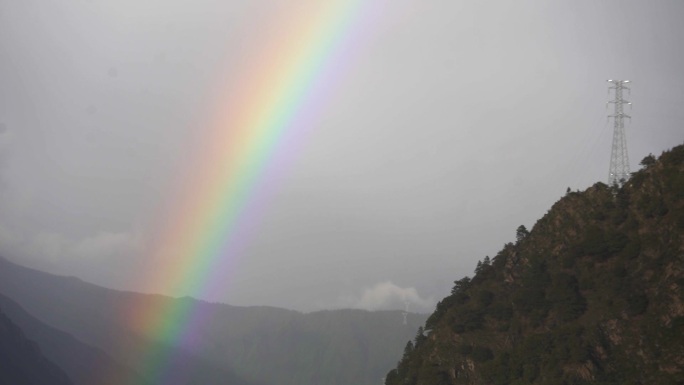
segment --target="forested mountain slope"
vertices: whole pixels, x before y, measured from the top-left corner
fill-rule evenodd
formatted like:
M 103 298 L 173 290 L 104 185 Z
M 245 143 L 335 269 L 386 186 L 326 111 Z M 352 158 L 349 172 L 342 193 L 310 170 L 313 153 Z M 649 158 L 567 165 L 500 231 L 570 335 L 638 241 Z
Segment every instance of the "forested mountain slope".
M 406 346 L 403 358 L 386 379 L 386 385 L 413 384 L 427 385 L 442 384 L 554 384 L 684 384 L 684 146 L 679 146 L 655 159 L 651 155 L 642 161 L 643 168 L 620 188 L 597 184 L 583 192 L 569 192 L 529 231 L 520 226 L 516 244 L 508 244 L 492 259 L 486 258 L 478 264 L 474 276 L 456 281 L 451 295 L 443 299 L 426 322 L 427 336 L 419 335 Z

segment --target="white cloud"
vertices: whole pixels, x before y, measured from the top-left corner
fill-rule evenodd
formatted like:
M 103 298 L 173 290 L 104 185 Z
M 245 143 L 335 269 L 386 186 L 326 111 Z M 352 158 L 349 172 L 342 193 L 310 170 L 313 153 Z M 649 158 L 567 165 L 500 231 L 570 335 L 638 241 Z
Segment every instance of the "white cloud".
M 422 298 L 414 287 L 401 288 L 390 281 L 386 281 L 378 283 L 371 287 L 364 288 L 363 292 L 360 297 L 348 296 L 343 296 L 340 300 L 341 307 L 348 307 L 372 310 L 404 309 L 407 301 L 409 305 L 409 311 L 421 312 L 425 312 L 434 310 L 434 300 L 432 297 L 428 298 Z

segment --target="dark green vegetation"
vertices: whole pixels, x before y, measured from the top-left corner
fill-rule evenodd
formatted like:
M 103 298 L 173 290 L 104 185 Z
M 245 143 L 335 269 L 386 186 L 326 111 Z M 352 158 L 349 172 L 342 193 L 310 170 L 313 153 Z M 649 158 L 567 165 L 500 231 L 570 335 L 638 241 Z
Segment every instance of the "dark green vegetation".
M 306 314 L 283 309 L 264 307 L 239 307 L 209 303 L 188 298 L 175 298 L 109 290 L 76 279 L 56 276 L 19 266 L 0 258 L 0 304 L 9 318 L 37 343 L 49 359 L 58 364 L 77 385 L 156 384 L 304 385 L 308 384 L 345 385 L 375 385 L 394 364 L 403 347 L 403 341 L 413 336 L 418 325 L 425 323 L 426 315 L 410 314 L 406 326 L 400 311 L 369 312 L 360 310 L 323 311 Z M 206 316 L 206 325 L 195 335 L 191 346 L 177 346 L 173 340 L 150 340 L 140 323 L 134 322 L 136 309 L 155 314 L 161 308 L 187 306 Z M 161 382 L 148 376 L 144 354 L 149 348 L 173 351 L 174 362 L 183 363 L 172 366 L 170 375 Z
M 0 384 L 17 385 L 42 385 L 46 384 L 57 385 L 67 385 L 71 384 L 66 374 L 57 366 L 44 357 L 37 344 L 26 337 L 19 327 L 6 316 L 0 308 Z
M 477 265 L 474 276 L 456 281 L 451 295 L 443 299 L 426 322 L 427 337 L 420 334 L 407 344 L 401 362 L 387 376 L 386 385 L 485 384 L 499 385 L 550 384 L 684 384 L 684 146 L 679 146 L 655 160 L 651 155 L 642 162 L 643 167 L 621 188 L 597 184 L 583 192 L 568 192 L 529 232 L 523 227 L 518 228 L 516 244 L 508 244 L 491 260 L 487 257 Z

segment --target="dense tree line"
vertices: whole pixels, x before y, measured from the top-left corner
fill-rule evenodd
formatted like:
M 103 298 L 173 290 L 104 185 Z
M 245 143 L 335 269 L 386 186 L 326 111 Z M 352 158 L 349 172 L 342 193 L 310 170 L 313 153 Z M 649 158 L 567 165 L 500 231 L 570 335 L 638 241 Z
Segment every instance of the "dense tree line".
M 657 159 L 650 155 L 641 162 L 643 168 L 621 187 L 598 183 L 583 192 L 569 192 L 529 231 L 522 225 L 516 229 L 516 242 L 508 244 L 493 258 L 486 257 L 477 263 L 473 276 L 456 280 L 450 295 L 441 301 L 426 322 L 427 338 L 422 332 L 406 345 L 403 357 L 386 378 L 386 385 L 489 384 L 499 385 L 546 384 L 684 384 L 684 146 L 678 146 Z

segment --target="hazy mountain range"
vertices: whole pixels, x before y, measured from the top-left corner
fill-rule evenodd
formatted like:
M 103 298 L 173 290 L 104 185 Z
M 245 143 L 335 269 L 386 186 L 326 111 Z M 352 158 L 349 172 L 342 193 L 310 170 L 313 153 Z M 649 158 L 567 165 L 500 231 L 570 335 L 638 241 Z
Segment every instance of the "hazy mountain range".
M 54 385 L 72 385 L 64 371 L 44 356 L 37 344 L 26 337 L 21 329 L 5 314 L 0 306 L 0 384 L 35 385 L 49 384 Z
M 17 265 L 0 258 L 0 306 L 10 319 L 20 327 L 29 339 L 35 341 L 45 356 L 64 370 L 75 384 L 154 383 L 146 371 L 142 353 L 154 347 L 173 351 L 173 359 L 184 364 L 172 367 L 169 376 L 176 383 L 268 385 L 273 384 L 329 384 L 352 385 L 377 384 L 400 357 L 405 341 L 414 337 L 418 327 L 424 323 L 427 315 L 409 314 L 405 325 L 400 311 L 335 310 L 305 313 L 270 307 L 240 307 L 204 302 L 189 298 L 176 298 L 110 290 L 72 278 L 52 275 Z M 213 313 L 205 329 L 193 342 L 192 346 L 169 346 L 170 341 L 152 340 L 134 325 L 126 321 L 122 314 L 130 304 L 143 302 L 150 306 L 166 306 L 171 302 L 187 302 L 197 311 Z

